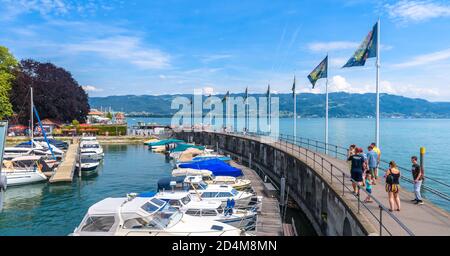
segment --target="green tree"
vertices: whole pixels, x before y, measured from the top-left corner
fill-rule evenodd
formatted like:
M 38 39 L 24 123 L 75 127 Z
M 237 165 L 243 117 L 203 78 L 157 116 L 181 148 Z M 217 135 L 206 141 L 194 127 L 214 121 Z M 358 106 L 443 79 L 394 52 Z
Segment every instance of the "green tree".
M 12 87 L 12 83 L 15 77 L 14 70 L 17 66 L 18 62 L 6 47 L 0 46 L 0 120 L 10 116 L 13 114 L 13 110 L 12 105 L 10 101 L 10 92 Z
M 72 125 L 77 126 L 80 124 L 78 120 L 72 120 Z
M 111 112 L 108 112 L 106 115 L 107 118 L 112 119 L 112 117 L 113 117 Z

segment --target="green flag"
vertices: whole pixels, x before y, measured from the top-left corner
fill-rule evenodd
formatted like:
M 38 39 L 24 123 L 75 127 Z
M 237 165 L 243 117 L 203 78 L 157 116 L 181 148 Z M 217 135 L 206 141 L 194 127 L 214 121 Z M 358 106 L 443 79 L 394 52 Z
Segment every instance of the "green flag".
M 294 80 L 292 88 L 293 96 L 294 98 L 296 91 L 296 79 L 294 75 Z
M 322 78 L 327 78 L 328 59 L 328 54 L 323 61 L 308 75 L 308 78 L 311 83 L 313 86 L 312 88 L 314 89 L 316 81 Z
M 354 54 L 343 67 L 362 66 L 364 66 L 366 61 L 368 58 L 377 57 L 378 37 L 377 35 L 378 31 L 378 21 L 373 27 L 373 28 L 366 37 Z
M 227 92 L 224 97 L 223 96 L 222 102 L 226 101 L 229 96 L 229 91 L 227 91 Z

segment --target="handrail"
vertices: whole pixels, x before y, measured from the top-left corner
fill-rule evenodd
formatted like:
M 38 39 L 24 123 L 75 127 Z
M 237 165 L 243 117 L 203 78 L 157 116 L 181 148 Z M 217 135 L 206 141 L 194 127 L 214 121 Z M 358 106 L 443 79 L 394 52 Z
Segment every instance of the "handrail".
M 346 189 L 348 193 L 353 191 L 345 185 L 345 172 L 336 166 L 321 155 L 307 148 L 301 148 L 297 145 L 294 140 L 294 144 L 289 141 L 289 135 L 284 137 L 287 139 L 284 139 L 283 136 L 274 142 L 275 146 L 277 145 L 283 150 L 287 153 L 291 152 L 293 153 L 297 153 L 306 158 L 306 164 L 308 164 L 308 159 L 312 161 L 315 168 L 316 164 L 320 164 L 319 168 L 322 170 L 322 175 L 324 170 L 328 172 L 330 176 L 330 183 L 333 184 L 333 176 L 342 186 L 342 194 L 344 196 Z M 403 223 L 394 215 L 378 200 L 374 196 L 370 195 L 371 198 L 377 203 L 380 210 L 378 218 L 365 204 L 361 202 L 360 196 L 354 195 L 356 197 L 358 206 L 358 215 L 360 212 L 360 205 L 363 205 L 367 211 L 371 214 L 378 223 L 379 227 L 380 235 L 382 235 L 382 229 L 386 230 L 389 235 L 393 235 L 383 223 L 382 216 L 383 211 L 387 213 L 389 217 L 401 227 L 405 232 L 411 236 L 414 236 L 414 233 Z M 242 136 L 249 137 L 261 138 L 261 135 L 251 134 L 237 134 Z M 331 166 L 329 171 L 323 164 L 324 162 Z M 340 177 L 336 176 L 336 171 L 342 175 Z M 300 149 L 303 149 L 306 153 L 302 153 Z M 319 156 L 320 162 L 315 159 Z M 359 190 L 366 192 L 364 189 Z M 335 146 L 336 149 L 340 147 Z M 314 168 L 318 171 L 320 169 Z M 205 132 L 211 132 L 210 130 Z M 342 177 L 342 180 L 339 178 Z

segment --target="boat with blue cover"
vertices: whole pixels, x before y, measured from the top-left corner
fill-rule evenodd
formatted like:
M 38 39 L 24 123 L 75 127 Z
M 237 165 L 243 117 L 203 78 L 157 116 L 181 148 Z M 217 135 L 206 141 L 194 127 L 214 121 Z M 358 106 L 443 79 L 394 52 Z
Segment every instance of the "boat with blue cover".
M 187 163 L 182 163 L 178 164 L 178 168 L 186 168 L 197 169 L 208 170 L 212 171 L 213 175 L 218 176 L 227 176 L 238 177 L 243 175 L 242 171 L 239 169 L 231 166 L 225 162 L 218 159 L 207 159 L 209 160 L 195 161 Z

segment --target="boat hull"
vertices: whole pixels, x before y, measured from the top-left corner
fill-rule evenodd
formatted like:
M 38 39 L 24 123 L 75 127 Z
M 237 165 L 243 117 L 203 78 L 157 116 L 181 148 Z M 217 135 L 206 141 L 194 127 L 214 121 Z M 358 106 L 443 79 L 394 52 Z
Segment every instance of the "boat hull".
M 42 182 L 47 180 L 47 177 L 43 174 L 39 172 L 29 172 L 23 171 L 25 172 L 16 172 L 6 173 L 7 181 L 7 185 L 10 186 L 16 186 L 34 183 Z

